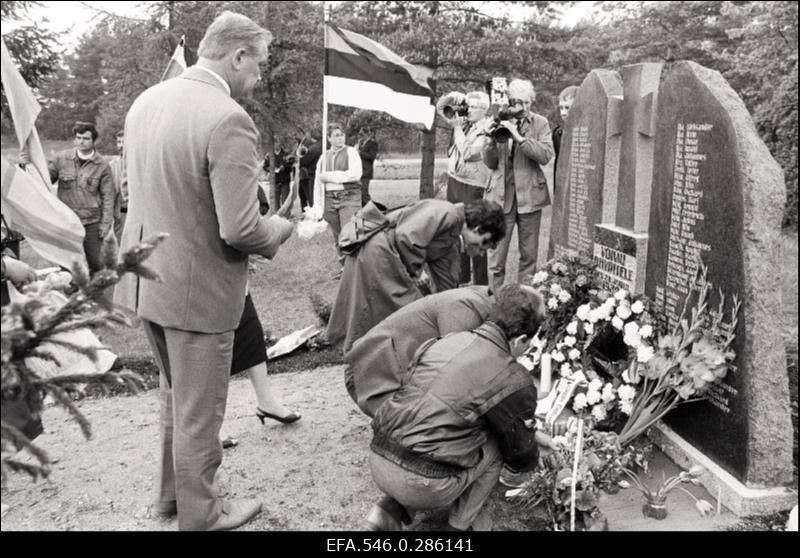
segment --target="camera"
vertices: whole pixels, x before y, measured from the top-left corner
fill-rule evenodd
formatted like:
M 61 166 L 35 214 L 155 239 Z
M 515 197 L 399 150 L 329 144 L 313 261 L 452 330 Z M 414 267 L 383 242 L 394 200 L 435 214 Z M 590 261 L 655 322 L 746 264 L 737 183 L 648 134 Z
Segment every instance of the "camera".
M 442 110 L 442 113 L 446 118 L 451 119 L 457 116 L 461 117 L 465 117 L 468 115 L 469 109 L 466 99 L 461 102 L 461 103 L 444 107 Z
M 512 133 L 506 128 L 500 125 L 500 121 L 509 120 L 523 116 L 525 112 L 524 108 L 516 105 L 510 106 L 507 93 L 508 87 L 506 78 L 502 77 L 496 77 L 487 81 L 486 88 L 491 100 L 491 113 L 493 117 L 493 122 L 488 128 L 485 133 L 496 141 L 504 142 L 512 137 Z

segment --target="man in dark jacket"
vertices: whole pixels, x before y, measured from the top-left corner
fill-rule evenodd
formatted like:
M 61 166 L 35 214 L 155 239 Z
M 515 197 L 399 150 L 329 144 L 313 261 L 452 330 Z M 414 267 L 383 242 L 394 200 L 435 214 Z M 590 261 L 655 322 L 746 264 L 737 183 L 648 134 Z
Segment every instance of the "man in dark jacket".
M 383 402 L 397 390 L 417 349 L 429 339 L 443 337 L 449 333 L 474 330 L 489 317 L 493 300 L 487 287 L 474 286 L 448 290 L 427 296 L 403 307 L 391 314 L 354 343 L 352 349 L 346 353 L 345 383 L 348 393 L 363 412 L 372 417 Z
M 300 168 L 299 193 L 301 200 L 301 206 L 303 209 L 307 206 L 314 206 L 314 187 L 317 163 L 323 152 L 323 145 L 320 139 L 321 135 L 321 131 L 314 130 L 309 136 L 305 153 L 301 156 L 299 164 Z
M 535 468 L 538 458 L 538 446 L 551 447 L 552 441 L 534 427 L 537 392 L 530 374 L 515 360 L 539 328 L 545 312 L 542 298 L 534 289 L 514 284 L 504 285 L 496 294 L 489 319 L 473 331 L 454 333 L 438 340 L 434 339 L 420 347 L 403 380 L 400 388 L 377 409 L 372 425 L 374 434 L 371 446 L 370 465 L 373 480 L 386 495 L 370 512 L 366 523 L 372 530 L 400 530 L 403 523 L 410 523 L 412 511 L 451 506 L 447 528 L 464 531 L 471 528 L 499 477 L 504 461 L 517 470 L 525 471 Z
M 369 185 L 373 175 L 374 160 L 376 159 L 379 147 L 375 137 L 374 131 L 370 128 L 362 128 L 359 132 L 359 141 L 357 147 L 362 163 L 361 190 L 362 197 L 361 202 L 362 207 L 371 200 L 369 192 Z

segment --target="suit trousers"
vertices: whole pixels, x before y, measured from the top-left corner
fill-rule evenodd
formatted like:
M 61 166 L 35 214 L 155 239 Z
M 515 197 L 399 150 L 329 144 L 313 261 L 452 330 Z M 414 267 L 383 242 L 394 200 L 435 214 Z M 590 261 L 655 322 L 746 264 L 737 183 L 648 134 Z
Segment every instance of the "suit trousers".
M 102 268 L 102 264 L 100 255 L 103 239 L 99 236 L 100 232 L 100 222 L 83 225 L 85 233 L 83 244 L 84 251 L 90 272 L 94 273 Z
M 175 502 L 178 512 L 178 526 L 180 530 L 206 530 L 214 524 L 222 511 L 222 500 L 214 477 L 222 461 L 222 450 L 219 435 L 225 413 L 234 337 L 234 331 L 215 334 L 206 334 L 164 327 L 142 319 L 146 333 L 160 370 L 160 435 L 161 447 L 156 482 L 156 505 L 163 510 Z
M 471 282 L 475 285 L 488 285 L 487 256 L 484 254 L 472 257 L 464 253 L 460 254 L 461 266 L 461 271 L 459 284 L 466 284 Z M 452 177 L 448 176 L 446 196 L 447 200 L 452 203 L 465 203 L 476 200 L 483 199 L 485 189 L 463 183 Z
M 498 244 L 496 249 L 488 251 L 489 267 L 492 277 L 492 289 L 496 290 L 505 283 L 506 263 L 514 226 L 518 226 L 519 263 L 518 272 L 518 282 L 522 282 L 527 276 L 535 273 L 538 254 L 539 236 L 542 210 L 537 210 L 531 213 L 520 214 L 516 212 L 517 206 L 515 201 L 511 212 L 505 214 L 506 232 L 504 237 Z
M 497 484 L 503 465 L 503 460 L 495 441 L 491 438 L 481 449 L 481 459 L 474 467 L 467 469 L 457 475 L 440 478 L 426 477 L 405 469 L 400 465 L 374 452 L 370 451 L 370 467 L 374 482 L 387 495 L 395 499 L 411 512 L 451 506 L 448 523 L 456 529 L 464 530 L 473 525 L 493 489 Z

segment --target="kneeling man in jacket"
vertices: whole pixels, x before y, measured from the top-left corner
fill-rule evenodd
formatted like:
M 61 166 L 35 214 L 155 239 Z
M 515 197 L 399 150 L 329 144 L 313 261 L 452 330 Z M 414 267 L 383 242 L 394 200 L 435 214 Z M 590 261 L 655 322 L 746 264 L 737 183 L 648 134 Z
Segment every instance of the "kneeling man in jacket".
M 386 495 L 370 512 L 366 524 L 372 530 L 401 530 L 403 523 L 410 523 L 413 511 L 450 506 L 448 526 L 458 531 L 471 528 L 499 477 L 504 461 L 516 470 L 527 471 L 535 467 L 538 460 L 538 445 L 550 447 L 551 439 L 535 430 L 536 389 L 531 375 L 516 360 L 538 329 L 545 315 L 543 300 L 533 288 L 509 283 L 497 290 L 488 320 L 472 331 L 455 333 L 428 341 L 418 350 L 399 389 L 377 409 L 372 424 L 374 435 L 371 445 L 370 464 L 373 480 Z

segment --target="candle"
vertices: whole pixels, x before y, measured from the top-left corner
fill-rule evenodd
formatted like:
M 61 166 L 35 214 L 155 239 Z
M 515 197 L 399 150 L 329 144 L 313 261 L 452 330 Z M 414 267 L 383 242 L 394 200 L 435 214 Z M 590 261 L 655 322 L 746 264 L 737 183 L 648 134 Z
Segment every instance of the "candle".
M 550 354 L 542 354 L 540 361 L 540 387 L 539 398 L 550 392 L 551 387 L 552 365 L 552 360 Z

